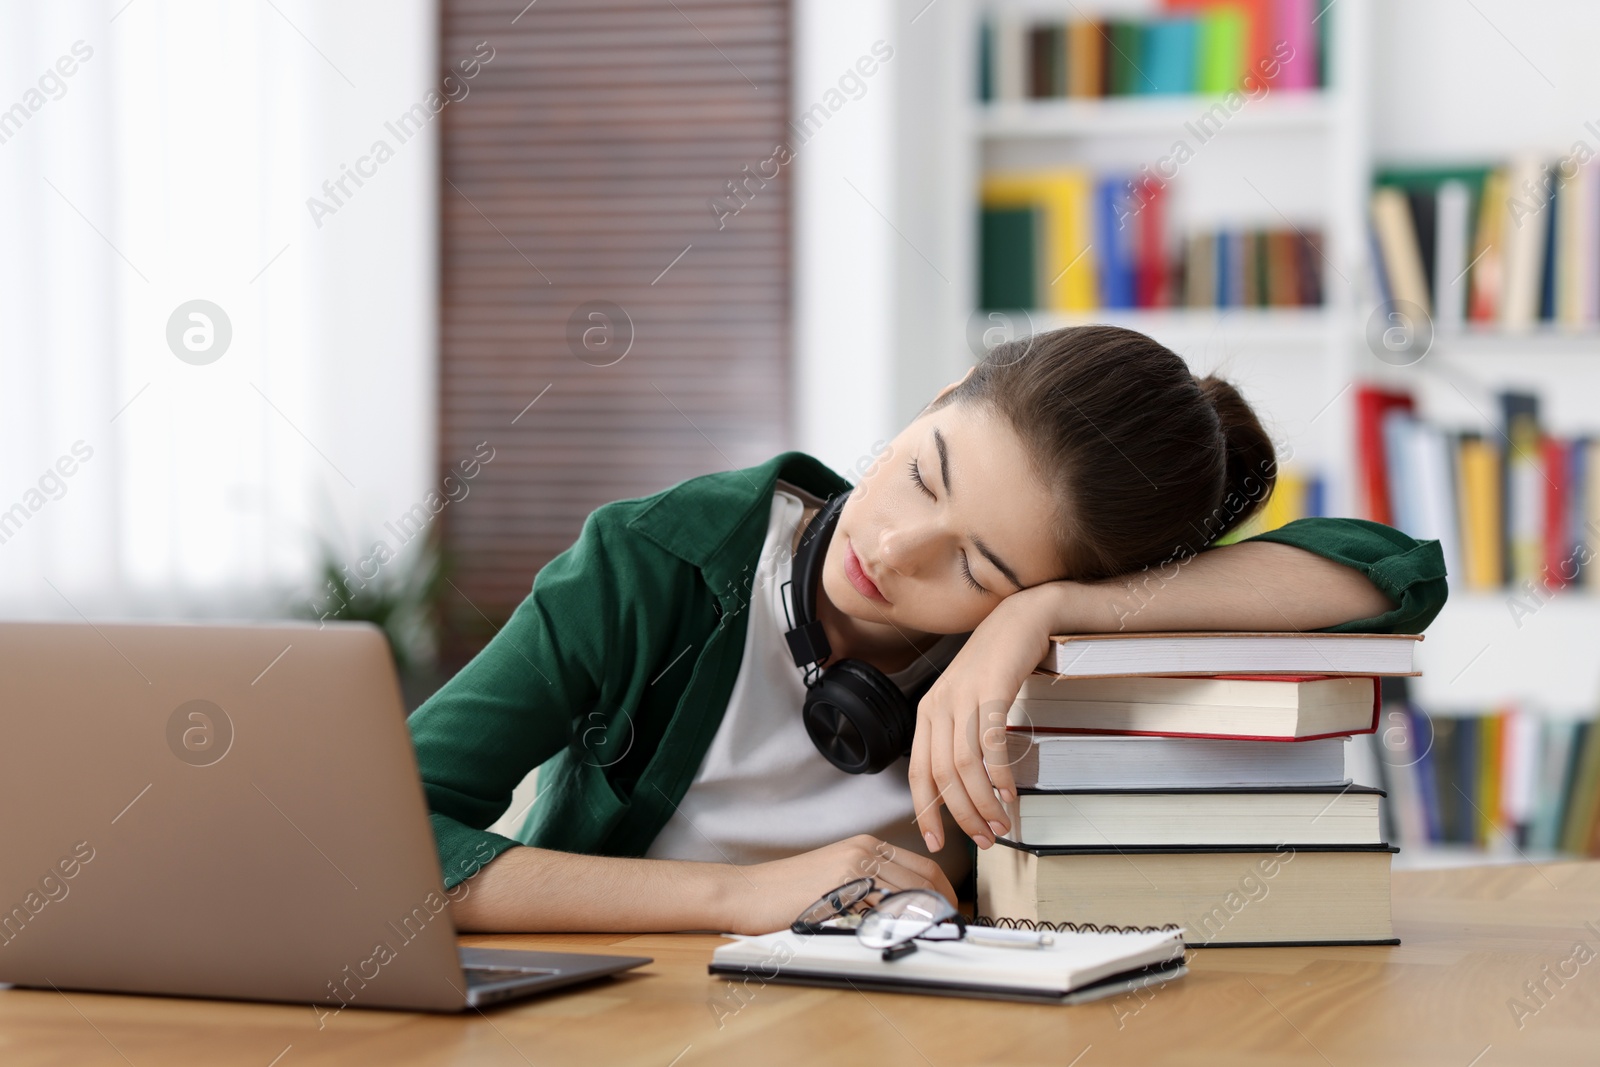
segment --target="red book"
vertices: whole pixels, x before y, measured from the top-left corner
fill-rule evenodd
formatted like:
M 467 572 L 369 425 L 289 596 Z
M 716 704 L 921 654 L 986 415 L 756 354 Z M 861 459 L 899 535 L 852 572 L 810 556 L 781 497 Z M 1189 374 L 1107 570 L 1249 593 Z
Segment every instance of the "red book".
M 1569 443 L 1546 436 L 1541 447 L 1544 470 L 1544 579 L 1549 588 L 1558 589 L 1570 584 L 1568 576 L 1574 573 L 1576 561 L 1567 539 L 1569 526 L 1567 518 L 1571 488 L 1569 480 Z
M 1358 479 L 1362 490 L 1363 508 L 1368 518 L 1390 526 L 1395 520 L 1389 505 L 1388 466 L 1382 426 L 1384 415 L 1391 410 L 1413 411 L 1416 403 L 1410 394 L 1386 390 L 1370 385 L 1363 385 L 1356 388 L 1356 440 Z
M 1144 204 L 1137 217 L 1138 241 L 1136 268 L 1136 305 L 1141 308 L 1157 308 L 1169 305 L 1167 282 L 1169 271 L 1165 233 L 1165 209 L 1166 187 L 1159 179 L 1151 178 L 1136 184 L 1135 200 Z

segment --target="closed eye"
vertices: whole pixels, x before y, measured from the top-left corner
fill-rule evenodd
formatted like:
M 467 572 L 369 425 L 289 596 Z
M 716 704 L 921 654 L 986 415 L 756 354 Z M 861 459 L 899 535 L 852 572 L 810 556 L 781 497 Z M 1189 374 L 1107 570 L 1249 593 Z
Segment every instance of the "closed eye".
M 966 553 L 962 551 L 960 561 L 963 578 L 970 587 L 981 594 L 987 595 L 989 591 L 975 580 L 971 572 Z M 930 498 L 936 499 L 935 494 L 930 490 L 921 476 L 917 461 L 913 456 L 908 467 L 911 479 L 924 494 Z

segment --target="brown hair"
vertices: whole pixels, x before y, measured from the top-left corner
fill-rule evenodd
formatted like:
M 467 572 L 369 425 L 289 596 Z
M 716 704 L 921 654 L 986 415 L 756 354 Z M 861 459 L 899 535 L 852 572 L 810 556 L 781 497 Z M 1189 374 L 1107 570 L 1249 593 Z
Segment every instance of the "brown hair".
M 1023 441 L 1038 479 L 1059 501 L 1053 536 L 1067 579 L 1090 580 L 1126 573 L 1164 560 L 1187 558 L 1250 517 L 1267 500 L 1276 479 L 1276 458 L 1273 444 L 1253 411 L 1232 384 L 1215 377 L 1196 378 L 1177 354 L 1141 333 L 1118 327 L 1097 325 L 1063 328 L 994 346 L 960 385 L 925 409 L 932 412 L 953 403 L 975 404 L 1003 417 Z

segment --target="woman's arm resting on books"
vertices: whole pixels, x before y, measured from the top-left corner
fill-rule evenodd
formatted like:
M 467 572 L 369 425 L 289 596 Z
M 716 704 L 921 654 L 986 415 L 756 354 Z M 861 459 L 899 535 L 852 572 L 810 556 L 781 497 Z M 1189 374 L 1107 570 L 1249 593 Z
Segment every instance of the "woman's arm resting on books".
M 1397 605 L 1358 569 L 1288 544 L 1251 541 L 1208 550 L 1163 570 L 1153 568 L 1132 576 L 1091 583 L 1051 582 L 1020 591 L 1003 600 L 979 626 L 919 705 L 908 774 L 919 826 L 932 851 L 943 847 L 940 803 L 982 849 L 1010 828 L 1001 800 L 1015 796 L 1005 743 L 1006 714 L 1027 675 L 1044 659 L 1051 634 L 1118 631 L 1201 630 L 1294 631 L 1314 630 L 1387 615 Z
M 870 875 L 891 888 L 932 888 L 954 902 L 955 892 L 938 864 L 924 856 L 902 850 L 869 835 L 858 836 L 786 859 L 751 865 L 581 855 L 523 846 L 507 850 L 449 892 L 454 923 L 462 932 L 645 932 L 695 930 L 759 934 L 785 929 L 802 911 L 828 891 L 855 878 Z

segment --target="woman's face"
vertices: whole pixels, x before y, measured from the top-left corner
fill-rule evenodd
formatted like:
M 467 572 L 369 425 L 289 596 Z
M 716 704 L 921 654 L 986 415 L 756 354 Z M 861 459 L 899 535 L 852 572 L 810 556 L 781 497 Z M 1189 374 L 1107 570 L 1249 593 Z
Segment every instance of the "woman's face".
M 1053 500 L 1031 473 L 1020 439 L 1002 418 L 958 402 L 915 419 L 893 441 L 847 498 L 824 563 L 823 587 L 833 606 L 856 619 L 929 633 L 971 632 L 1006 595 L 1062 576 L 1050 533 L 1056 519 Z

